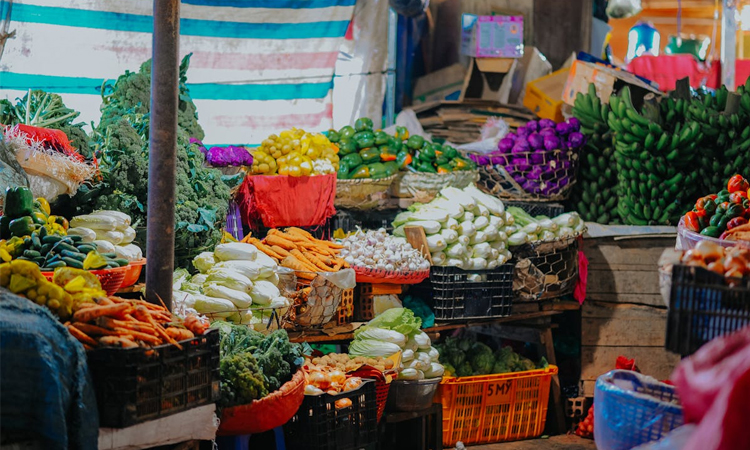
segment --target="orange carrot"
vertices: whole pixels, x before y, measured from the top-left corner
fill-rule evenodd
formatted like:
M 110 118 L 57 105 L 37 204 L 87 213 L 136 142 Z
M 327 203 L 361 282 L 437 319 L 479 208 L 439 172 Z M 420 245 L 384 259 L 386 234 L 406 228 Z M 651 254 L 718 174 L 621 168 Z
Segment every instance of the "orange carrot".
M 196 336 L 189 330 L 184 328 L 176 327 L 169 327 L 164 331 L 177 341 L 181 341 L 194 338 Z
M 166 334 L 165 330 L 154 320 L 150 313 L 148 309 L 141 305 L 140 305 L 135 308 L 134 317 L 139 320 L 149 323 L 153 325 L 158 335 L 160 336 L 168 342 L 174 345 L 179 349 L 182 350 L 182 348 L 176 341 Z
M 284 259 L 281 264 L 283 266 L 295 270 L 297 273 L 297 277 L 311 280 L 315 278 L 316 274 L 311 272 L 309 268 L 293 256 L 289 256 Z
M 106 317 L 97 318 L 97 323 L 99 326 L 111 329 L 115 329 L 122 328 L 149 334 L 156 335 L 156 331 L 152 325 L 148 323 L 135 321 L 126 321 L 113 319 Z
M 85 350 L 88 351 L 95 349 L 91 346 L 87 344 L 82 344 Z
M 104 328 L 100 326 L 90 324 L 86 323 L 76 322 L 73 325 L 80 330 L 92 336 L 117 336 L 121 334 L 111 329 Z
M 297 234 L 307 238 L 307 239 L 314 240 L 314 239 L 313 235 L 306 231 L 300 228 L 296 227 L 288 227 L 285 231 L 285 232 L 290 233 Z
M 138 347 L 138 345 L 130 339 L 125 336 L 104 336 L 99 339 L 99 343 L 106 346 L 111 346 L 115 347 L 128 348 Z
M 131 336 L 137 340 L 145 342 L 152 345 L 159 345 L 163 342 L 160 339 L 152 335 L 135 331 L 129 329 L 121 328 L 116 328 L 115 330 L 123 334 L 127 334 Z
M 84 344 L 94 347 L 98 346 L 97 342 L 85 333 L 74 326 L 72 325 L 67 327 L 71 335 Z
M 319 269 L 315 266 L 315 264 L 308 260 L 303 253 L 296 249 L 291 251 L 292 256 L 293 256 L 304 265 L 311 271 L 316 273 Z
M 72 319 L 75 322 L 90 322 L 99 317 L 109 315 L 124 313 L 130 309 L 130 304 L 120 303 L 118 304 L 114 304 L 103 306 L 99 306 L 91 308 L 86 308 L 75 312 Z
M 305 252 L 304 254 L 310 262 L 311 261 L 318 268 L 322 270 L 330 272 L 331 271 L 333 271 L 333 269 L 325 264 L 317 255 L 311 252 Z
M 288 250 L 292 250 L 297 248 L 297 245 L 293 242 L 285 238 L 278 235 L 270 234 L 264 239 L 266 243 L 271 246 L 278 245 L 278 246 Z
M 283 248 L 276 245 L 269 247 L 282 258 L 279 259 L 282 259 L 291 255 L 290 254 L 289 251 Z
M 253 245 L 259 250 L 269 256 L 276 259 L 283 259 L 283 257 L 279 254 L 274 251 L 268 246 L 264 244 L 259 240 L 254 238 L 249 242 Z
M 103 297 L 98 299 L 97 298 L 97 303 L 99 306 L 103 306 L 110 305 L 114 304 L 114 302 L 108 298 Z

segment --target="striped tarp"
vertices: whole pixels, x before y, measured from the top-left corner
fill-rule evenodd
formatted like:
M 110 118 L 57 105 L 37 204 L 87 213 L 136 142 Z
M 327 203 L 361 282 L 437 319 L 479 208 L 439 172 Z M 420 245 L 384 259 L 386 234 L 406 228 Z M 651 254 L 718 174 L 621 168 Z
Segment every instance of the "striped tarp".
M 330 128 L 332 121 L 332 91 L 334 70 L 339 50 L 352 18 L 355 0 L 182 0 L 180 54 L 193 53 L 187 82 L 198 109 L 200 123 L 206 131 L 206 143 L 214 145 L 229 144 L 257 144 L 270 134 L 295 126 L 312 131 L 322 131 Z M 81 118 L 87 122 L 98 121 L 101 101 L 98 91 L 104 79 L 114 79 L 126 70 L 134 71 L 151 56 L 152 0 L 0 0 L 0 22 L 4 11 L 11 7 L 10 31 L 16 30 L 16 37 L 8 40 L 0 64 L 0 98 L 15 99 L 32 87 L 62 94 L 67 105 L 82 112 Z

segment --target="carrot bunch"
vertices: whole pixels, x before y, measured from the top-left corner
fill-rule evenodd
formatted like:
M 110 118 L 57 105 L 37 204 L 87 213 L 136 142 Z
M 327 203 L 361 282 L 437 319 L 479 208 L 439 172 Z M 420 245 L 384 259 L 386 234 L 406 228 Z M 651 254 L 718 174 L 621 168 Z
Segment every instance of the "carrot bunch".
M 151 304 L 142 300 L 128 300 L 113 296 L 98 298 L 95 302 L 78 304 L 69 322 L 64 323 L 71 335 L 80 341 L 88 351 L 98 347 L 118 347 L 122 348 L 149 347 L 170 343 L 182 349 L 178 342 L 195 337 L 194 330 L 201 333 L 206 330 L 199 322 L 193 331 L 187 328 L 163 306 Z M 196 321 L 186 320 L 185 325 L 193 325 Z
M 267 236 L 262 241 L 248 234 L 241 242 L 252 244 L 262 252 L 278 261 L 281 266 L 295 270 L 299 278 L 313 279 L 316 272 L 335 272 L 343 268 L 350 267 L 343 259 L 338 256 L 343 246 L 329 241 L 315 239 L 311 234 L 304 230 L 294 227 L 289 227 L 282 231 L 275 229 L 270 230 Z

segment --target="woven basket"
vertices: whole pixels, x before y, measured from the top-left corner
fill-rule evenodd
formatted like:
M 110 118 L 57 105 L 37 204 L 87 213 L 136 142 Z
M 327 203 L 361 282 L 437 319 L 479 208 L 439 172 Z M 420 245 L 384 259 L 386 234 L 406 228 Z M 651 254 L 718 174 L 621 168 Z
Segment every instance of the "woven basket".
M 391 186 L 390 191 L 392 197 L 403 198 L 413 198 L 419 202 L 425 203 L 434 199 L 442 188 L 451 186 L 462 189 L 480 179 L 478 173 L 475 169 L 474 171 L 458 171 L 445 174 L 438 174 L 419 172 L 400 172 Z
M 388 198 L 388 189 L 396 178 L 396 174 L 385 178 L 375 179 L 338 179 L 336 185 L 336 197 L 333 204 L 338 208 L 342 208 L 364 210 L 375 209 L 384 205 Z
M 567 199 L 571 191 L 571 187 L 575 184 L 576 177 L 571 177 L 569 184 L 558 193 L 553 195 L 547 196 L 532 194 L 525 191 L 501 165 L 486 165 L 479 167 L 479 174 L 480 178 L 478 186 L 481 190 L 489 194 L 504 200 L 531 202 L 545 202 L 562 201 Z

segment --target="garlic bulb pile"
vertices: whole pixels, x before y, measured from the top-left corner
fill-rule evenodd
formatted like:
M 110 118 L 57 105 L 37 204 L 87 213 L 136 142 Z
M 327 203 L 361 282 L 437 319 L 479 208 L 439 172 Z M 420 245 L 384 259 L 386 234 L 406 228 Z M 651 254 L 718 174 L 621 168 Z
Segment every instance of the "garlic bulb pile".
M 342 240 L 341 243 L 344 247 L 339 255 L 352 266 L 392 271 L 411 272 L 423 270 L 429 270 L 430 266 L 429 262 L 403 238 L 391 236 L 382 228 L 375 231 L 371 230 L 365 232 L 360 229 L 354 234 Z

